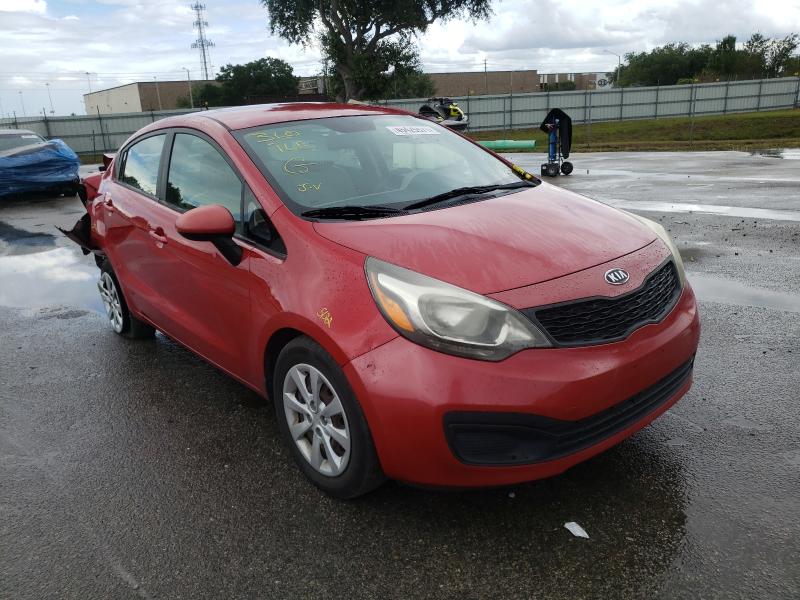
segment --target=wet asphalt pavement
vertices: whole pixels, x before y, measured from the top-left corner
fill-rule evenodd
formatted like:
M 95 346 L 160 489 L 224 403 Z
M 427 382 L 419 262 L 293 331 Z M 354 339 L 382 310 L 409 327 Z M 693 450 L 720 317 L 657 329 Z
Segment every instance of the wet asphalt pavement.
M 800 161 L 741 153 L 633 154 L 574 155 L 575 173 L 555 183 L 601 200 L 636 210 L 663 223 L 676 239 L 701 302 L 703 329 L 692 391 L 670 411 L 628 441 L 556 478 L 511 488 L 472 492 L 433 492 L 390 483 L 364 498 L 346 503 L 330 499 L 305 482 L 279 439 L 272 406 L 161 335 L 149 342 L 129 342 L 113 334 L 99 314 L 94 265 L 53 228 L 72 225 L 83 210 L 76 199 L 29 198 L 0 204 L 0 598 L 766 598 L 800 598 Z M 516 162 L 537 172 L 541 155 L 514 155 Z M 575 538 L 562 526 L 568 521 L 579 522 L 591 538 Z

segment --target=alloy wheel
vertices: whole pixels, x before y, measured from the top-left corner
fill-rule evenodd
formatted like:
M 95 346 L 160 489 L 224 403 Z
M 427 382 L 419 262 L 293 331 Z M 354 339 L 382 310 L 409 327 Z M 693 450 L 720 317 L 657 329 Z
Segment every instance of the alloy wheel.
M 350 456 L 351 436 L 346 415 L 338 395 L 329 380 L 316 368 L 307 364 L 297 364 L 290 368 L 284 379 L 283 388 L 283 406 L 291 437 L 302 455 L 315 470 L 325 476 L 334 477 L 339 475 L 346 469 Z
M 97 284 L 110 324 L 116 333 L 121 333 L 124 325 L 123 312 L 119 294 L 115 283 L 110 274 L 103 272 Z

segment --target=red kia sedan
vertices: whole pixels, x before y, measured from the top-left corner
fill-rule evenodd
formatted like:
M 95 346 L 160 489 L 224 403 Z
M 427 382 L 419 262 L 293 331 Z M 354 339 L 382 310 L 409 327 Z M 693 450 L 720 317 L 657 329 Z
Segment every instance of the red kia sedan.
M 317 486 L 336 497 L 353 497 L 375 488 L 386 478 L 432 486 L 463 487 L 513 484 L 554 475 L 622 441 L 668 409 L 689 389 L 700 329 L 697 306 L 677 249 L 659 224 L 550 185 L 452 131 L 409 114 L 375 107 L 309 103 L 257 106 L 202 112 L 160 120 L 132 135 L 103 173 L 88 179 L 87 213 L 73 235 L 95 254 L 100 269 L 99 288 L 113 331 L 128 337 L 151 337 L 157 329 L 273 402 L 279 426 L 301 471 Z

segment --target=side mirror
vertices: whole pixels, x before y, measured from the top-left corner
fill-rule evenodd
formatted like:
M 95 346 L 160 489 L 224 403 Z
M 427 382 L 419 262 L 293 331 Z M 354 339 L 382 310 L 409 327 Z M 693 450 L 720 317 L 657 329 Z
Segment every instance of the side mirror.
M 116 153 L 104 153 L 102 157 L 102 164 L 99 168 L 99 171 L 103 172 L 106 171 L 116 155 Z
M 211 242 L 230 263 L 235 266 L 241 262 L 242 254 L 242 248 L 233 241 L 236 225 L 233 217 L 228 209 L 220 205 L 205 205 L 188 211 L 179 216 L 176 221 L 176 230 L 185 238 L 194 241 L 204 241 Z

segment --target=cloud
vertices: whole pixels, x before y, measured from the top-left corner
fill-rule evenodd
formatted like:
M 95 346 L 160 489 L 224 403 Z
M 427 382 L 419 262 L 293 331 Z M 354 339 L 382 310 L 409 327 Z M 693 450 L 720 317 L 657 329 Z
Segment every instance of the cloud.
M 5 12 L 26 12 L 40 14 L 45 14 L 47 7 L 47 3 L 43 0 L 0 0 L 0 11 Z
M 548 0 L 512 0 L 496 5 L 496 14 L 490 23 L 478 25 L 462 39 L 459 52 L 465 59 L 489 56 L 490 62 L 502 62 L 515 68 L 535 68 L 542 72 L 557 70 L 581 70 L 578 66 L 599 67 L 601 62 L 609 66 L 615 60 L 603 51 L 609 49 L 620 54 L 632 51 L 643 51 L 669 42 L 684 41 L 691 44 L 712 43 L 730 33 L 738 36 L 741 41 L 757 30 L 768 36 L 783 36 L 800 30 L 800 3 L 788 0 L 765 3 L 754 0 L 729 0 L 722 5 L 717 0 L 607 0 L 591 3 L 580 0 L 562 0 L 556 3 Z

